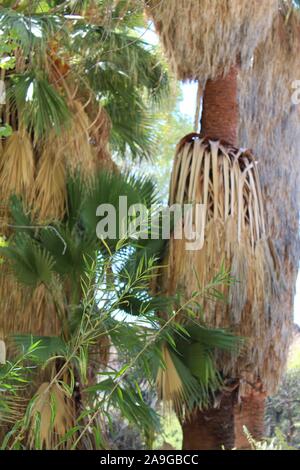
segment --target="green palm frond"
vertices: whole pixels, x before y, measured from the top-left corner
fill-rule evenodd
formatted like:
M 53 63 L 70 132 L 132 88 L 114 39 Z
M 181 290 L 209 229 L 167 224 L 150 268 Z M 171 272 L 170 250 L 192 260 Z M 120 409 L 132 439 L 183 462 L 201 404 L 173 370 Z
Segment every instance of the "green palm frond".
M 151 105 L 159 102 L 168 95 L 169 85 L 167 73 L 153 48 L 137 37 L 136 33 L 120 30 L 116 31 L 99 26 L 86 25 L 80 26 L 75 37 L 73 46 L 75 50 L 87 50 L 88 54 L 84 63 L 79 63 L 79 67 L 82 67 L 90 88 L 95 92 L 110 117 L 112 124 L 111 142 L 113 150 L 124 156 L 129 153 L 133 158 L 149 158 L 152 152 L 155 139 L 153 124 L 155 117 L 154 109 Z M 83 34 L 84 41 L 80 40 Z
M 240 337 L 238 337 L 232 333 L 223 329 L 210 328 L 205 326 L 200 325 L 195 322 L 191 322 L 193 323 L 184 326 L 189 336 L 191 342 L 198 342 L 202 344 L 205 348 L 212 350 L 215 348 L 220 350 L 227 351 L 238 351 L 242 344 L 244 340 Z M 182 346 L 184 350 L 184 345 L 182 345 Z
M 216 391 L 222 388 L 222 377 L 217 368 L 215 353 L 219 351 L 225 351 L 231 354 L 237 354 L 243 342 L 241 338 L 234 335 L 221 329 L 213 329 L 195 323 L 175 326 L 171 332 L 165 335 L 165 340 L 161 345 L 163 356 L 163 361 L 158 370 L 157 376 L 158 388 L 159 394 L 162 400 L 172 405 L 178 413 L 190 413 L 195 406 L 206 407 L 210 404 Z
M 107 407 L 112 406 L 119 410 L 128 421 L 139 426 L 142 421 L 145 431 L 151 431 L 157 428 L 159 421 L 157 413 L 145 403 L 138 385 L 136 382 L 128 380 L 124 380 L 118 385 L 113 379 L 109 378 L 105 380 L 102 380 L 99 384 L 89 387 L 86 391 L 90 394 L 101 394 L 103 400 L 106 404 Z
M 103 106 L 110 117 L 112 124 L 111 138 L 110 139 L 112 150 L 122 157 L 130 156 L 134 159 L 150 159 L 154 149 L 156 139 L 152 124 L 154 116 L 146 110 L 145 106 L 137 95 L 137 93 L 129 94 L 123 97 L 117 95 L 108 97 L 106 101 L 103 102 Z
M 38 344 L 38 348 L 32 353 L 32 357 L 34 362 L 45 363 L 48 359 L 52 357 L 66 354 L 67 346 L 65 342 L 61 337 L 55 336 L 37 336 L 27 335 L 14 335 L 11 337 L 12 341 L 15 346 L 21 353 L 30 349 L 33 344 Z
M 28 211 L 26 211 L 22 202 L 20 198 L 13 194 L 10 198 L 10 213 L 12 217 L 13 221 L 13 227 L 20 232 L 24 232 L 31 236 L 34 236 L 34 231 L 30 228 L 33 224 L 33 222 Z
M 38 245 L 35 241 L 25 234 L 20 235 L 15 238 L 14 242 L 5 247 L 0 247 L 0 252 L 4 259 L 7 259 L 12 270 L 17 280 L 21 283 L 28 286 L 35 287 L 41 283 L 49 286 L 53 279 L 53 272 L 55 261 L 48 251 L 44 248 Z
M 16 9 L 8 8 L 2 8 L 0 11 L 0 29 L 5 33 L 12 34 L 15 38 L 25 55 L 27 55 L 34 50 L 44 54 L 46 50 L 47 39 L 54 36 L 59 31 L 61 35 L 64 31 L 64 26 L 61 18 L 53 15 L 40 13 L 35 15 L 34 11 L 30 15 L 30 6 L 28 14 L 14 10 Z
M 42 245 L 55 260 L 55 264 L 53 268 L 56 272 L 62 276 L 68 276 L 74 280 L 76 285 L 84 273 L 86 268 L 86 259 L 94 259 L 97 242 L 95 232 L 89 236 L 85 236 L 79 233 L 75 229 L 71 231 L 63 226 L 58 226 L 57 229 L 59 231 L 60 237 L 58 237 L 56 232 L 49 230 L 42 230 L 40 236 L 40 240 Z
M 68 124 L 71 114 L 63 96 L 48 82 L 46 78 L 37 74 L 29 72 L 19 76 L 15 76 L 12 85 L 9 90 L 9 94 L 16 105 L 19 111 L 21 117 L 29 131 L 33 131 L 36 139 L 40 139 L 48 134 L 53 128 L 57 134 Z
M 6 423 L 13 423 L 21 418 L 25 408 L 25 401 L 22 396 L 24 390 L 30 379 L 31 368 L 28 364 L 29 361 L 33 361 L 38 352 L 39 346 L 38 342 L 31 342 L 31 344 L 24 348 L 18 356 L 12 361 L 8 361 L 3 365 L 0 364 L 0 426 Z
M 90 53 L 86 60 L 85 67 L 88 72 L 87 75 L 91 86 L 100 89 L 103 94 L 109 92 L 113 94 L 122 88 L 137 87 L 141 92 L 144 91 L 150 99 L 159 100 L 167 95 L 169 88 L 169 82 L 167 73 L 154 47 L 149 45 L 147 42 L 140 39 L 134 30 L 111 30 L 99 26 L 85 25 L 83 28 L 79 26 L 79 30 L 84 36 L 84 42 L 76 36 L 74 42 L 75 51 L 79 48 L 88 48 Z
M 174 305 L 174 298 L 170 296 L 168 297 L 153 294 L 149 296 L 150 287 L 154 280 L 158 275 L 160 261 L 163 255 L 167 241 L 161 239 L 155 240 L 149 239 L 145 240 L 140 240 L 131 242 L 130 247 L 130 251 L 125 252 L 123 257 L 122 251 L 117 253 L 115 274 L 118 285 L 118 295 L 122 300 L 122 310 L 132 315 L 147 315 L 152 312 L 162 311 L 171 313 Z M 138 278 L 139 273 L 143 274 Z
M 220 381 L 218 380 L 218 376 L 214 376 L 213 373 L 209 376 L 202 376 L 199 374 L 199 364 L 197 370 L 197 374 L 195 374 L 195 370 L 192 363 L 187 360 L 187 358 L 182 359 L 173 349 L 169 347 L 169 353 L 175 368 L 183 384 L 182 391 L 182 401 L 181 405 L 186 406 L 190 412 L 196 406 L 204 407 L 207 406 L 215 391 L 220 385 Z M 200 366 L 201 368 L 206 370 L 211 367 L 211 364 L 207 357 L 203 357 L 205 363 Z M 179 406 L 181 402 L 177 402 Z M 214 374 L 217 371 L 213 370 Z
M 80 216 L 86 194 L 87 189 L 87 185 L 80 176 L 80 172 L 76 172 L 75 174 L 71 175 L 67 178 L 67 202 L 68 212 L 67 216 L 65 220 L 71 231 L 80 219 Z
M 106 249 L 97 237 L 96 228 L 99 218 L 96 214 L 97 207 L 101 204 L 111 204 L 115 209 L 117 225 L 116 238 L 105 240 L 111 250 L 115 251 L 120 240 L 119 233 L 119 196 L 127 196 L 128 209 L 132 204 L 142 203 L 148 208 L 158 203 L 156 188 L 147 178 L 128 175 L 114 174 L 101 171 L 87 182 L 81 178 L 79 173 L 68 178 L 68 210 L 64 221 L 48 226 L 42 226 L 38 227 L 34 225 L 20 200 L 15 196 L 11 198 L 11 214 L 13 218 L 12 226 L 15 233 L 2 255 L 9 260 L 16 275 L 20 281 L 28 274 L 27 284 L 36 284 L 40 275 L 40 281 L 48 285 L 52 274 L 56 273 L 64 279 L 68 276 L 75 291 L 78 287 L 81 277 L 85 274 L 87 260 L 95 260 L 100 249 L 107 256 Z M 159 258 L 164 241 L 158 240 L 130 240 L 125 231 L 125 236 L 131 247 L 129 252 L 126 243 L 123 249 L 118 247 L 115 261 L 119 266 L 115 273 L 120 283 L 119 295 L 124 296 L 122 285 L 128 276 L 135 280 L 134 290 L 125 293 L 129 300 L 138 293 L 144 295 L 143 290 L 147 289 L 155 268 L 155 260 Z M 148 297 L 140 297 L 135 300 L 135 304 L 127 307 L 134 310 L 138 304 L 140 308 L 153 310 L 155 303 L 152 298 L 150 302 Z M 148 270 L 142 278 L 138 276 L 147 266 Z M 126 210 L 125 214 L 128 224 L 129 219 Z
M 110 204 L 116 211 L 116 237 L 106 240 L 111 249 L 115 249 L 119 239 L 120 230 L 119 209 L 119 197 L 123 196 L 127 198 L 127 207 L 141 203 L 148 207 L 157 202 L 157 194 L 155 186 L 146 178 L 140 178 L 128 175 L 115 174 L 102 171 L 98 173 L 90 183 L 81 210 L 81 220 L 88 233 L 95 233 L 95 228 L 100 219 L 96 214 L 97 207 L 103 204 Z M 127 212 L 125 215 L 128 218 Z

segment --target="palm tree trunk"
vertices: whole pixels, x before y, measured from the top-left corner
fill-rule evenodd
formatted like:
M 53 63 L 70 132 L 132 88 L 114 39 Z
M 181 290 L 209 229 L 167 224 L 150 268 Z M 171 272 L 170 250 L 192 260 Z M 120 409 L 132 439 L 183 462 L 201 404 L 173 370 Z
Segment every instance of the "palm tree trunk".
M 247 397 L 242 397 L 240 403 L 235 405 L 234 414 L 235 433 L 236 437 L 235 442 L 235 447 L 239 449 L 248 449 L 250 446 L 243 429 L 245 425 L 251 436 L 256 440 L 261 440 L 264 435 L 264 426 L 265 404 L 265 393 L 258 391 Z
M 238 67 L 236 66 L 231 68 L 226 76 L 213 80 L 208 80 L 206 84 L 203 96 L 203 108 L 201 122 L 201 135 L 209 138 L 213 140 L 222 140 L 232 145 L 237 146 L 238 124 L 239 115 L 238 111 L 237 90 L 237 83 Z
M 183 450 L 221 450 L 223 447 L 229 450 L 234 447 L 234 407 L 235 397 L 233 393 L 229 393 L 227 394 L 223 394 L 220 404 L 217 408 L 213 408 L 203 411 L 199 410 L 195 410 L 191 417 L 184 422 L 182 426 L 183 434 Z
M 237 86 L 237 81 L 238 67 L 232 67 L 227 75 L 214 80 L 208 80 L 205 87 L 203 97 L 203 106 L 201 122 L 201 136 L 215 140 L 221 140 L 233 145 L 237 145 L 238 119 Z M 204 411 L 196 410 L 193 414 L 191 418 L 183 423 L 183 449 L 188 450 L 204 450 L 221 449 L 223 445 L 227 449 L 233 448 L 235 444 L 234 421 L 234 415 L 235 393 L 233 392 L 228 394 L 224 394 L 217 408 L 213 408 Z
M 223 396 L 217 408 L 204 411 L 197 410 L 190 420 L 183 422 L 183 448 L 187 450 L 196 449 L 200 450 L 209 449 L 219 449 L 223 446 L 227 448 L 239 447 L 246 448 L 249 444 L 243 432 L 243 426 L 246 426 L 255 439 L 260 438 L 263 432 L 264 400 L 264 394 L 252 395 L 243 399 L 239 405 L 236 404 L 236 390 Z M 220 140 L 230 145 L 238 146 L 238 123 L 239 117 L 237 95 L 237 87 L 238 65 L 231 68 L 226 76 L 213 80 L 207 80 L 203 96 L 203 108 L 201 122 L 201 135 L 212 140 Z

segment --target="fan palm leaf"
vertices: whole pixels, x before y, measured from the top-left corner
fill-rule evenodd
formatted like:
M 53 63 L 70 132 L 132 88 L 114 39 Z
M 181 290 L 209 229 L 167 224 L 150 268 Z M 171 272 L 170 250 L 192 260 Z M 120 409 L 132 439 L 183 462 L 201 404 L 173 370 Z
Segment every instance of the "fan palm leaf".
M 160 398 L 164 403 L 174 408 L 178 415 L 190 414 L 195 407 L 202 408 L 208 406 L 213 401 L 215 392 L 222 389 L 222 377 L 218 371 L 215 352 L 224 350 L 233 355 L 238 353 L 242 343 L 242 339 L 230 333 L 220 329 L 212 329 L 195 322 L 196 323 L 183 323 L 183 328 L 178 329 L 175 327 L 170 334 L 173 341 L 162 342 L 162 360 L 157 372 L 157 376 L 156 380 Z
M 29 237 L 24 234 L 15 238 L 15 244 L 4 247 L 0 247 L 0 253 L 9 260 L 11 268 L 18 281 L 23 284 L 28 286 L 35 287 L 42 283 L 46 285 L 50 285 L 53 279 L 53 270 L 55 262 L 50 253 L 40 246 Z
M 65 128 L 70 121 L 71 113 L 62 95 L 48 81 L 45 77 L 39 76 L 32 72 L 28 72 L 14 77 L 12 85 L 9 90 L 13 102 L 15 101 L 21 117 L 24 124 L 29 131 L 34 133 L 34 137 L 36 141 L 41 139 L 50 133 L 53 128 L 58 135 L 64 127 Z

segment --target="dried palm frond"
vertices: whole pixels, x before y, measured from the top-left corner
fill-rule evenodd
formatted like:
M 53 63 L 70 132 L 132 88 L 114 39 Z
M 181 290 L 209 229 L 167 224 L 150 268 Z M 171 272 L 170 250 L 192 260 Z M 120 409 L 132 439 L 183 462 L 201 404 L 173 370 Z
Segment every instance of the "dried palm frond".
M 158 397 L 163 403 L 167 408 L 174 408 L 174 410 L 179 411 L 183 408 L 182 407 L 186 400 L 184 389 L 184 385 L 180 376 L 171 357 L 168 349 L 166 345 L 162 347 L 162 359 L 165 367 L 160 367 L 158 370 L 156 381 Z
M 53 220 L 62 218 L 65 212 L 66 196 L 66 174 L 68 170 L 73 173 L 79 169 L 83 176 L 90 177 L 98 164 L 110 170 L 114 168 L 108 148 L 108 143 L 110 128 L 110 122 L 106 113 L 102 108 L 98 108 L 98 112 L 93 122 L 91 122 L 84 106 L 77 100 L 72 100 L 69 104 L 72 116 L 71 121 L 67 127 L 58 135 L 53 131 L 44 144 L 42 154 L 39 163 L 38 172 L 34 185 L 32 195 L 32 204 L 41 221 Z
M 33 290 L 20 285 L 6 268 L 7 267 L 1 266 L 0 285 L 0 328 L 5 336 L 10 334 L 23 333 L 29 333 L 33 335 L 59 335 L 61 331 L 61 325 L 56 313 L 55 307 L 51 298 L 44 285 L 42 284 Z
M 33 183 L 34 173 L 34 159 L 31 141 L 25 130 L 20 130 L 13 133 L 7 140 L 1 155 L 0 168 L 0 186 L 2 199 L 7 199 L 12 194 L 17 194 L 27 198 Z
M 157 0 L 151 0 L 147 2 L 146 12 L 154 22 L 157 31 L 161 38 L 163 46 L 172 68 L 179 79 L 188 80 L 200 78 L 204 80 L 218 76 L 221 70 L 226 74 L 230 67 L 236 63 L 238 57 L 243 65 L 248 65 L 257 46 L 265 38 L 272 23 L 272 20 L 278 9 L 278 0 L 213 0 L 179 0 L 175 1 Z
M 247 357 L 242 357 L 237 361 L 231 355 L 227 359 L 222 356 L 221 368 L 225 374 L 230 373 L 232 377 L 241 375 L 245 368 L 249 368 L 254 375 L 264 377 L 271 373 L 264 352 L 273 342 L 277 319 L 269 316 L 269 298 L 276 290 L 278 285 L 279 269 L 276 256 L 266 232 L 260 183 L 255 160 L 250 151 L 237 149 L 221 143 L 197 138 L 188 143 L 178 145 L 173 168 L 170 191 L 170 204 L 203 204 L 204 213 L 201 225 L 197 225 L 197 211 L 192 212 L 192 226 L 200 240 L 196 250 L 187 250 L 186 243 L 192 240 L 171 238 L 170 244 L 168 272 L 164 275 L 163 284 L 169 294 L 174 294 L 177 290 L 184 292 L 186 298 L 191 298 L 195 292 L 205 292 L 206 286 L 210 284 L 220 270 L 222 262 L 238 283 L 223 286 L 219 289 L 228 299 L 228 303 L 198 298 L 204 309 L 204 320 L 209 326 L 230 328 L 234 332 L 249 339 Z
M 180 204 L 189 203 L 205 205 L 205 213 L 204 224 L 208 227 L 210 223 L 219 221 L 225 224 L 233 220 L 237 221 L 234 227 L 228 227 L 234 229 L 232 236 L 234 242 L 240 242 L 246 226 L 250 228 L 250 240 L 252 249 L 256 248 L 254 244 L 265 236 L 265 227 L 263 211 L 263 205 L 258 174 L 255 160 L 251 152 L 247 150 L 240 150 L 222 143 L 199 138 L 195 136 L 192 141 L 184 144 L 179 143 L 175 158 L 170 189 L 170 204 Z M 196 219 L 191 222 L 196 225 Z
M 60 137 L 51 134 L 49 138 L 45 143 L 39 163 L 37 175 L 33 185 L 32 196 L 32 205 L 40 221 L 55 220 L 61 219 L 65 213 L 66 203 L 66 170 L 61 150 L 63 145 Z
M 81 170 L 82 174 L 89 175 L 94 168 L 94 155 L 93 155 L 89 132 L 91 125 L 89 118 L 85 110 L 85 107 L 77 100 L 72 100 L 69 105 L 72 115 L 71 124 L 62 134 L 63 145 L 61 150 L 67 165 L 71 171 Z
M 65 394 L 57 384 L 51 384 L 48 382 L 44 382 L 39 387 L 35 396 L 32 411 L 31 423 L 28 438 L 28 443 L 31 448 L 35 448 L 38 440 L 42 449 L 54 449 L 60 442 L 60 441 L 74 425 L 74 402 L 68 397 Z M 62 446 L 66 448 L 70 447 L 70 439 Z

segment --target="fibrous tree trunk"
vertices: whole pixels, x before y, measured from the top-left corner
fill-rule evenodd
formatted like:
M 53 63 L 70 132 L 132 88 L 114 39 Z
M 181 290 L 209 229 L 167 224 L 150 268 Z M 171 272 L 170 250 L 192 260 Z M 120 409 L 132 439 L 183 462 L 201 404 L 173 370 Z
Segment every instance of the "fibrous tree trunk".
M 263 391 L 253 389 L 253 392 L 247 396 L 241 398 L 240 403 L 235 404 L 234 413 L 235 441 L 235 447 L 238 449 L 249 449 L 249 443 L 246 436 L 244 427 L 246 426 L 247 430 L 255 440 L 261 440 L 264 436 L 265 401 L 266 395 Z
M 216 405 L 207 410 L 196 410 L 190 418 L 185 420 L 183 424 L 183 448 L 187 450 L 196 449 L 200 450 L 219 449 L 223 446 L 228 449 L 235 447 L 248 448 L 249 444 L 244 433 L 244 425 L 255 439 L 261 438 L 263 434 L 264 396 L 263 392 L 243 397 L 238 400 L 238 388 L 224 394 Z M 214 80 L 207 80 L 203 96 L 203 108 L 201 122 L 201 137 L 213 140 L 218 140 L 229 146 L 237 146 L 239 113 L 237 95 L 238 66 L 233 66 L 226 76 L 221 76 Z M 231 380 L 237 377 L 230 377 Z
M 203 108 L 201 122 L 201 135 L 212 140 L 222 140 L 234 146 L 237 146 L 238 122 L 237 82 L 238 67 L 232 67 L 226 76 L 221 76 L 215 80 L 208 80 L 206 84 L 203 99 Z
M 203 96 L 203 106 L 201 124 L 201 136 L 209 138 L 213 140 L 222 140 L 236 146 L 237 136 L 238 113 L 237 98 L 237 67 L 232 67 L 227 76 L 219 78 L 215 80 L 208 80 L 206 84 Z M 234 394 L 230 394 L 223 395 L 217 407 L 206 410 L 196 410 L 189 419 L 186 419 L 182 426 L 183 432 L 183 449 L 188 450 L 206 450 L 221 449 L 223 445 L 227 449 L 233 448 L 235 440 L 234 427 Z
M 235 397 L 233 393 L 224 393 L 220 400 L 219 406 L 203 411 L 199 410 L 195 410 L 191 416 L 187 419 L 185 421 L 182 426 L 183 434 L 183 450 L 220 450 L 223 448 L 229 450 L 233 448 L 235 444 L 234 437 L 234 407 Z

